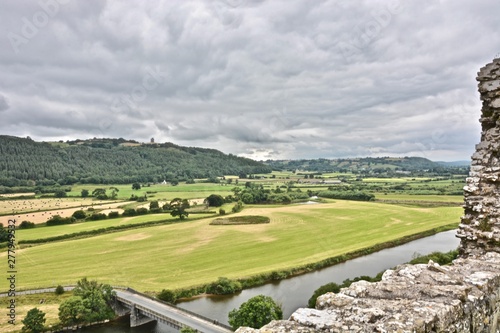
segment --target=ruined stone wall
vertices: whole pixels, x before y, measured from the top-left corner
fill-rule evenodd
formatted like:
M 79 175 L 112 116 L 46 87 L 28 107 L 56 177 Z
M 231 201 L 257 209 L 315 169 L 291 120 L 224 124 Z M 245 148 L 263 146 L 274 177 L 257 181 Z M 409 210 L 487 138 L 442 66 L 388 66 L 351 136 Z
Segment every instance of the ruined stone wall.
M 460 251 L 462 256 L 477 255 L 490 251 L 500 252 L 500 120 L 500 58 L 482 68 L 478 74 L 479 90 L 482 102 L 482 114 L 480 120 L 482 126 L 481 141 L 476 147 L 476 152 L 472 155 L 471 171 L 464 190 L 465 202 L 464 208 L 465 212 L 457 234 L 461 239 Z
M 460 251 L 461 257 L 449 266 L 440 266 L 431 261 L 426 265 L 403 265 L 385 272 L 381 282 L 372 283 L 361 281 L 341 290 L 338 294 L 328 293 L 319 297 L 315 309 L 298 309 L 288 320 L 274 321 L 259 330 L 240 328 L 236 333 L 275 332 L 403 332 L 500 333 L 499 323 L 500 305 L 500 59 L 496 59 L 478 72 L 479 90 L 483 104 L 481 120 L 482 130 L 481 139 L 472 158 L 471 172 L 464 190 L 465 199 L 464 212 L 457 236 L 461 238 Z

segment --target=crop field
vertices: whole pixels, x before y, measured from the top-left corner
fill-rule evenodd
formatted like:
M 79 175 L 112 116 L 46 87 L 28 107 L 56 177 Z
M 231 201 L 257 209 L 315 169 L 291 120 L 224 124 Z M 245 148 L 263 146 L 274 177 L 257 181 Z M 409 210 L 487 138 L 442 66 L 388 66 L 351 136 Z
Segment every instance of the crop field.
M 63 208 L 80 207 L 99 205 L 105 203 L 109 203 L 109 201 L 92 200 L 94 198 L 43 198 L 39 199 L 13 200 L 0 200 L 0 214 L 15 214 L 19 213 L 43 211 L 65 209 Z
M 338 201 L 313 205 L 263 206 L 247 207 L 240 213 L 231 216 L 258 215 L 270 218 L 269 224 L 214 226 L 208 224 L 215 218 L 209 218 L 182 223 L 142 228 L 100 235 L 94 237 L 49 243 L 17 250 L 19 289 L 72 284 L 83 277 L 114 285 L 124 285 L 143 291 L 160 291 L 165 288 L 172 289 L 210 282 L 221 276 L 232 278 L 249 276 L 278 269 L 284 269 L 318 261 L 330 257 L 368 247 L 434 228 L 458 223 L 463 210 L 459 207 L 443 207 L 421 208 L 369 202 Z M 24 237 L 36 237 L 26 232 L 18 235 L 20 241 Z M 82 228 L 77 225 L 71 225 L 64 228 Z M 6 253 L 2 252 L 0 260 L 5 260 Z M 131 223 L 130 219 L 121 223 Z M 96 222 L 88 222 L 94 227 Z M 45 227 L 44 230 L 57 227 Z M 144 216 L 150 218 L 155 215 Z
M 102 201 L 92 201 L 94 205 L 79 206 L 72 208 L 61 209 L 44 211 L 42 208 L 40 211 L 24 214 L 10 215 L 0 216 L 0 222 L 7 226 L 8 220 L 14 218 L 19 225 L 23 221 L 29 221 L 38 224 L 44 223 L 54 215 L 58 215 L 62 217 L 68 217 L 72 215 L 75 211 L 80 210 L 85 210 L 91 207 L 95 210 L 106 209 L 110 209 L 122 206 L 128 204 L 128 202 Z M 35 201 L 43 201 L 43 199 L 32 200 Z

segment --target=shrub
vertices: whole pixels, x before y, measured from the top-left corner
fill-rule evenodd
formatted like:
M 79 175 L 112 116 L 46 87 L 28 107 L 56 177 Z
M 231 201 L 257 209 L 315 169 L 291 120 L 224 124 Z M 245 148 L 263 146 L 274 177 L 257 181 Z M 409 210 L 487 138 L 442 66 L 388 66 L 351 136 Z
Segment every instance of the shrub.
M 54 197 L 59 198 L 66 197 L 67 195 L 66 191 L 62 190 L 58 190 L 54 192 Z
M 229 323 L 235 331 L 238 327 L 245 326 L 258 329 L 267 324 L 273 320 L 279 320 L 283 318 L 283 312 L 281 306 L 274 301 L 271 297 L 262 295 L 253 297 L 241 305 L 239 309 L 233 309 L 229 314 Z
M 107 218 L 107 215 L 103 213 L 95 213 L 93 214 L 86 219 L 93 221 L 102 220 L 103 220 Z
M 313 308 L 315 308 L 317 297 L 318 297 L 329 292 L 337 293 L 341 290 L 341 286 L 335 283 L 329 283 L 327 284 L 322 286 L 315 290 L 313 294 L 309 300 L 308 301 L 308 307 Z
M 212 283 L 207 286 L 206 293 L 219 295 L 232 294 L 242 290 L 242 286 L 240 282 L 228 279 L 229 278 L 223 277 L 219 277 L 217 281 Z
M 141 207 L 142 208 L 138 208 L 136 211 L 137 215 L 143 215 L 148 213 L 149 212 L 147 208 Z
M 72 215 L 75 219 L 79 220 L 81 219 L 85 219 L 87 217 L 86 213 L 82 210 L 79 210 L 75 211 Z
M 161 300 L 170 303 L 175 304 L 176 301 L 178 296 L 177 295 L 174 291 L 166 289 L 164 289 L 156 296 Z
M 108 218 L 118 218 L 120 214 L 119 213 L 118 211 L 112 211 L 108 214 Z
M 74 222 L 74 218 L 73 217 L 69 217 L 63 218 L 59 215 L 55 215 L 46 222 L 46 225 L 49 226 L 54 226 L 58 225 L 71 224 Z
M 232 209 L 232 212 L 235 213 L 242 211 L 243 207 L 243 203 L 242 201 L 238 201 Z
M 58 285 L 55 290 L 55 295 L 62 295 L 65 291 L 63 286 L 62 285 Z
M 213 207 L 219 207 L 223 205 L 224 203 L 224 198 L 220 195 L 214 194 L 212 194 L 205 199 L 205 200 L 208 204 L 208 206 Z
M 21 229 L 28 229 L 35 228 L 35 223 L 28 221 L 25 221 L 21 222 L 21 223 L 18 228 Z
M 225 215 L 226 214 L 225 210 L 221 208 L 220 210 L 219 208 L 219 215 Z
M 132 208 L 127 208 L 129 209 L 125 209 L 122 215 L 125 216 L 135 216 L 137 214 L 136 210 Z

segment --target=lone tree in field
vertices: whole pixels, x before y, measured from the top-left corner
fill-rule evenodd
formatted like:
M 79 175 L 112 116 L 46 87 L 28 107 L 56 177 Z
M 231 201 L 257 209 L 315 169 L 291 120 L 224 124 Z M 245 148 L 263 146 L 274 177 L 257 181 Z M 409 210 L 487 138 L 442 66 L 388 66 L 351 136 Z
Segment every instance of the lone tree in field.
M 119 192 L 119 189 L 115 187 L 112 187 L 108 188 L 112 191 L 111 194 L 111 198 L 114 199 L 117 197 L 117 193 Z
M 45 313 L 37 308 L 32 308 L 34 309 L 29 310 L 26 316 L 22 321 L 24 325 L 22 329 L 23 332 L 26 332 L 39 333 L 44 331 L 44 325 L 46 320 L 45 315 Z
M 281 320 L 283 317 L 283 313 L 280 305 L 275 302 L 272 298 L 264 295 L 257 295 L 241 305 L 239 309 L 233 309 L 229 314 L 229 323 L 235 331 L 238 327 L 245 326 L 258 329 L 267 324 L 273 320 Z
M 100 200 L 104 200 L 108 199 L 108 197 L 106 193 L 106 189 L 102 188 L 97 188 L 93 190 L 92 195 L 94 197 Z
M 190 214 L 185 210 L 190 207 L 189 201 L 187 199 L 175 198 L 169 204 L 171 212 L 170 212 L 173 217 L 177 216 L 182 220 L 188 216 Z
M 212 194 L 209 196 L 204 200 L 207 205 L 211 207 L 219 207 L 223 205 L 224 203 L 224 198 L 221 196 L 216 194 Z
M 138 183 L 136 182 L 132 184 L 132 188 L 133 190 L 137 190 L 141 189 L 141 185 Z

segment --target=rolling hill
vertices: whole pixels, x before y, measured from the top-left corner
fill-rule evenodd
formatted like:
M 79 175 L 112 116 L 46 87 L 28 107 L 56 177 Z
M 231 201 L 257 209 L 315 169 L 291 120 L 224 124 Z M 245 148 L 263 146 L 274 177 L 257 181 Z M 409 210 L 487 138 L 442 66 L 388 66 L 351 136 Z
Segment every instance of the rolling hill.
M 80 140 L 61 142 L 36 142 L 30 139 L 10 136 L 0 136 L 0 186 L 14 186 L 53 185 L 57 183 L 61 185 L 70 185 L 76 183 L 111 184 L 122 184 L 136 182 L 154 182 L 180 180 L 188 180 L 196 178 L 211 178 L 219 176 L 271 172 L 271 167 L 256 161 L 211 149 L 178 146 L 172 143 L 139 143 L 133 140 L 117 139 L 100 139 Z

